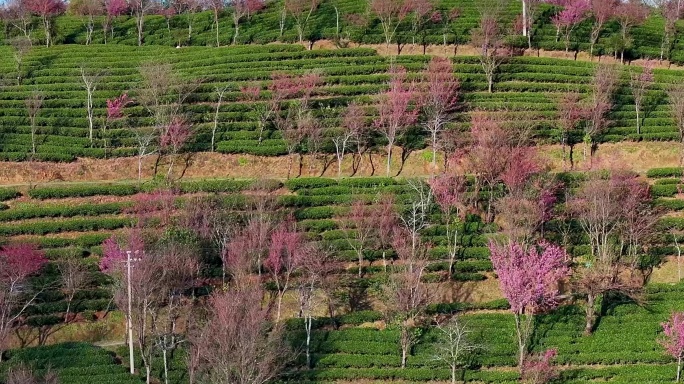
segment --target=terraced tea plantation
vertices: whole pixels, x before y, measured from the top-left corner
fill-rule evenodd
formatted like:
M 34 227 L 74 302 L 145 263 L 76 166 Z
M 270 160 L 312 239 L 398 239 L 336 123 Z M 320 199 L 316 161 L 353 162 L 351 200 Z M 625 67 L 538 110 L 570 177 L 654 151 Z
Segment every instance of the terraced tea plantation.
M 213 11 L 185 10 L 170 12 L 168 19 L 160 14 L 145 17 L 143 39 L 145 45 L 182 46 L 203 46 L 219 44 L 224 46 L 232 43 L 234 32 L 232 10 L 219 11 L 219 38 L 214 27 Z M 323 39 L 349 41 L 368 44 L 385 44 L 385 38 L 381 24 L 372 14 L 365 23 L 358 23 L 369 14 L 367 2 L 352 0 L 325 0 L 313 11 L 304 30 L 304 39 L 314 41 Z M 441 17 L 427 20 L 418 31 L 414 31 L 413 14 L 399 23 L 391 43 L 412 44 L 470 44 L 472 30 L 478 26 L 481 8 L 476 0 L 442 0 L 435 3 L 435 11 Z M 298 38 L 295 19 L 290 15 L 282 18 L 283 1 L 275 1 L 267 3 L 266 8 L 241 21 L 237 42 L 243 44 L 262 44 L 274 42 L 296 42 Z M 626 46 L 628 57 L 660 58 L 665 19 L 656 10 L 652 10 L 644 23 L 637 23 L 632 32 L 632 41 Z M 531 41 L 534 48 L 563 51 L 565 46 L 550 18 L 560 9 L 543 3 L 535 15 Z M 57 44 L 84 44 L 86 40 L 86 17 L 69 16 L 56 17 L 53 40 Z M 113 32 L 107 37 L 106 42 L 119 44 L 138 45 L 135 18 L 125 15 L 112 19 Z M 616 36 L 620 34 L 620 26 L 616 20 L 609 20 L 601 31 L 594 53 L 598 55 L 612 55 L 616 48 Z M 572 33 L 570 49 L 588 52 L 592 20 L 588 18 L 577 25 Z M 502 0 L 500 19 L 509 28 L 515 24 L 515 20 L 522 7 L 516 0 Z M 672 50 L 664 55 L 679 63 L 683 61 L 680 24 L 671 36 Z M 95 29 L 92 39 L 93 43 L 105 43 L 101 25 L 104 17 L 96 16 L 94 20 Z M 40 42 L 45 38 L 36 18 L 32 37 Z M 527 48 L 527 38 L 512 39 L 512 44 Z M 20 32 L 11 28 L 10 35 L 15 35 Z
M 532 1 L 529 48 L 519 0 L 436 0 L 299 0 L 208 2 L 105 1 L 11 0 L 0 8 L 0 205 L 0 384 L 163 384 L 530 383 L 666 383 L 678 381 L 684 360 L 684 288 L 682 264 L 684 233 L 684 89 L 684 9 L 678 0 L 659 0 L 660 8 L 635 1 Z
M 28 159 L 35 140 L 37 160 L 70 161 L 77 157 L 105 157 L 105 138 L 108 156 L 131 156 L 138 152 L 135 132 L 153 125 L 153 119 L 146 109 L 135 103 L 125 108 L 127 118 L 109 123 L 107 131 L 101 129 L 106 117 L 106 101 L 127 92 L 134 101 L 141 90 L 140 64 L 169 62 L 182 79 L 203 81 L 180 109 L 193 125 L 193 140 L 183 148 L 187 151 L 210 151 L 218 88 L 228 88 L 216 117 L 216 150 L 225 153 L 245 153 L 270 156 L 287 154 L 287 150 L 279 132 L 269 123 L 260 143 L 258 116 L 250 102 L 242 101 L 241 88 L 256 81 L 262 89 L 262 97 L 267 98 L 271 74 L 277 72 L 300 74 L 312 71 L 320 72 L 324 82 L 314 100 L 315 113 L 324 128 L 322 150 L 334 153 L 333 139 L 340 125 L 343 107 L 352 100 L 365 104 L 369 120 L 374 116 L 375 95 L 386 87 L 389 60 L 368 49 L 308 51 L 296 46 L 276 45 L 212 49 L 195 47 L 179 49 L 156 47 L 133 48 L 124 46 L 109 45 L 93 47 L 58 46 L 47 49 L 37 47 L 25 60 L 23 85 L 6 85 L 0 97 L 3 116 L 1 155 L 6 160 L 19 161 Z M 507 126 L 531 126 L 535 138 L 541 143 L 556 143 L 560 134 L 557 121 L 559 100 L 567 91 L 576 91 L 588 97 L 595 64 L 553 59 L 520 57 L 506 59 L 496 77 L 493 95 L 486 92 L 486 80 L 476 57 L 458 57 L 453 60 L 455 73 L 461 84 L 460 104 L 464 112 L 457 115 L 453 129 L 467 129 L 469 120 L 467 111 L 482 110 L 498 113 Z M 638 140 L 675 140 L 680 136 L 668 109 L 665 91 L 670 84 L 680 81 L 681 72 L 655 69 L 655 84 L 647 91 L 642 114 L 643 122 L 641 133 L 637 134 L 633 96 L 628 87 L 629 75 L 626 67 L 622 72 L 622 80 L 614 99 L 616 105 L 609 114 L 612 124 L 598 139 L 602 141 Z M 81 77 L 80 67 L 101 75 L 94 93 L 94 142 L 90 143 L 85 92 Z M 38 91 L 45 99 L 35 119 L 35 136 L 31 135 L 32 130 L 24 99 Z M 423 70 L 429 60 L 428 56 L 399 56 L 395 62 L 413 73 Z M 5 73 L 13 73 L 12 53 L 5 47 L 0 65 Z M 415 127 L 416 135 L 406 146 L 423 146 L 419 127 Z M 569 142 L 581 142 L 582 133 L 572 133 Z M 383 138 L 377 137 L 375 143 L 382 144 Z M 306 145 L 298 149 L 307 152 Z

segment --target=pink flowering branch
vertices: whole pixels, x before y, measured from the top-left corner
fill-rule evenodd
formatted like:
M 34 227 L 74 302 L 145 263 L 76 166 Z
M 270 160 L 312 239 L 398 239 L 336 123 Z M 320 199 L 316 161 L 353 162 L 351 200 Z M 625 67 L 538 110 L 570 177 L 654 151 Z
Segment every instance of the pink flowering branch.
M 676 382 L 679 382 L 681 377 L 682 363 L 684 356 L 684 312 L 673 312 L 668 321 L 661 323 L 663 330 L 663 338 L 659 342 L 665 349 L 667 353 L 677 360 L 677 365 Z
M 519 350 L 519 365 L 522 369 L 525 360 L 527 349 L 527 344 L 532 331 L 534 315 L 552 310 L 558 306 L 558 284 L 570 274 L 570 270 L 567 264 L 567 255 L 562 248 L 545 242 L 526 248 L 521 244 L 512 241 L 502 247 L 490 241 L 491 260 L 499 280 L 499 285 L 510 306 L 510 310 L 514 313 Z

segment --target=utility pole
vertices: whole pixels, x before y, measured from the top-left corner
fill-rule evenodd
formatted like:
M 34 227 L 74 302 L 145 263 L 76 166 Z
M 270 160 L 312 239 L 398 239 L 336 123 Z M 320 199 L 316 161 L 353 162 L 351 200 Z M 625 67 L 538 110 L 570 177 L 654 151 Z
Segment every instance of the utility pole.
M 129 361 L 130 373 L 131 375 L 135 374 L 134 359 L 133 332 L 132 319 L 132 299 L 131 276 L 131 272 L 132 262 L 140 259 L 138 258 L 131 258 L 132 251 L 126 251 L 127 256 L 126 260 L 127 278 L 127 300 L 128 304 L 127 319 L 127 332 L 128 336 L 129 356 Z M 136 255 L 139 251 L 135 251 Z

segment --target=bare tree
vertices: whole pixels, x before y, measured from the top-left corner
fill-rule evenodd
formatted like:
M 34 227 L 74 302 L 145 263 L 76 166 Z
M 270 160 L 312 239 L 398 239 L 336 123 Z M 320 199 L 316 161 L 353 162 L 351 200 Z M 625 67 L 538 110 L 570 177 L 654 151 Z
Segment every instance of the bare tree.
M 680 145 L 680 166 L 684 166 L 684 85 L 679 83 L 675 84 L 672 84 L 667 91 L 670 110 L 670 112 L 678 129 Z
M 454 316 L 445 323 L 438 324 L 436 328 L 438 332 L 437 340 L 434 351 L 433 359 L 440 362 L 448 367 L 451 373 L 451 384 L 457 383 L 457 370 L 465 366 L 468 355 L 481 348 L 471 340 L 471 332 L 458 318 Z
M 633 71 L 630 71 L 630 86 L 635 103 L 637 134 L 641 134 L 641 118 L 640 113 L 646 97 L 646 93 L 654 81 L 653 70 L 653 63 L 649 61 L 643 66 L 641 73 L 637 73 Z
M 83 87 L 86 91 L 86 108 L 89 131 L 89 139 L 92 147 L 93 143 L 94 121 L 94 110 L 93 101 L 94 93 L 99 85 L 101 78 L 101 74 L 85 68 L 86 67 L 80 67 L 80 73 Z
M 402 267 L 401 271 L 392 276 L 386 287 L 386 303 L 389 317 L 396 323 L 400 330 L 401 367 L 405 368 L 408 356 L 412 347 L 418 340 L 419 335 L 414 332 L 426 306 L 429 302 L 431 295 L 422 279 L 427 263 L 427 257 L 428 247 L 421 242 L 417 245 L 406 240 L 411 235 L 400 230 L 395 233 L 393 246 L 398 256 L 398 261 Z
M 341 171 L 345 153 L 348 146 L 354 138 L 357 135 L 366 128 L 365 115 L 362 107 L 357 104 L 352 102 L 347 107 L 344 113 L 341 130 L 339 134 L 331 139 L 334 145 L 335 145 L 338 169 L 337 170 L 337 177 L 341 178 Z
M 32 150 L 31 148 L 32 159 L 35 157 L 36 153 L 37 126 L 36 121 L 42 107 L 44 99 L 44 95 L 37 91 L 33 91 L 25 101 L 25 104 L 29 118 L 31 134 L 31 140 Z
M 220 110 L 224 96 L 227 91 L 229 87 L 227 84 L 222 87 L 218 87 L 220 86 L 215 87 L 215 92 L 217 97 L 217 101 L 216 106 L 212 130 L 211 145 L 211 151 L 214 152 L 215 150 L 215 140 L 216 132 L 218 128 L 218 123 Z
M 480 49 L 479 60 L 488 82 L 488 92 L 492 94 L 493 90 L 494 77 L 503 60 L 502 50 L 503 46 L 503 30 L 500 21 L 501 3 L 496 1 L 488 0 L 482 1 L 479 7 L 480 15 L 480 20 L 479 27 L 472 32 L 472 44 Z
M 215 293 L 209 300 L 209 310 L 207 324 L 191 336 L 190 341 L 191 355 L 197 355 L 197 368 L 193 376 L 208 384 L 238 383 L 247 384 L 263 384 L 279 376 L 282 370 L 291 359 L 293 355 L 286 346 L 282 338 L 282 329 L 278 324 L 271 325 L 268 310 L 259 305 L 263 299 L 263 290 L 257 286 L 242 290 L 230 289 L 224 292 Z
M 593 146 L 597 137 L 605 131 L 609 124 L 608 115 L 613 106 L 613 95 L 618 84 L 619 76 L 617 70 L 614 66 L 603 64 L 599 64 L 596 69 L 592 84 L 592 93 L 589 101 L 587 119 L 587 124 L 585 124 L 584 145 L 584 157 L 586 160 L 587 154 L 593 155 Z
M 353 249 L 357 256 L 358 264 L 358 278 L 362 277 L 363 271 L 363 266 L 364 254 L 372 245 L 376 229 L 375 213 L 372 208 L 363 201 L 359 200 L 353 202 L 348 212 L 341 219 L 340 226 L 347 232 L 346 237 L 349 246 Z
M 322 0 L 284 0 L 284 9 L 294 18 L 297 30 L 299 40 L 299 44 L 303 42 L 305 29 L 312 14 L 318 7 L 321 1 Z
M 32 13 L 26 5 L 26 0 L 10 0 L 5 5 L 3 15 L 4 21 L 13 26 L 24 35 L 23 36 L 31 41 L 31 34 L 33 30 Z
M 146 157 L 155 153 L 157 149 L 153 147 L 154 142 L 157 136 L 157 133 L 155 129 L 150 130 L 136 129 L 132 129 L 134 134 L 136 138 L 137 146 L 138 172 L 138 183 L 140 183 L 142 179 L 142 167 L 143 161 Z
M 458 97 L 459 82 L 454 76 L 452 64 L 449 59 L 444 58 L 434 57 L 428 65 L 424 73 L 425 86 L 424 86 L 421 104 L 423 108 L 424 116 L 425 120 L 424 125 L 425 130 L 431 135 L 432 143 L 432 172 L 436 172 L 437 164 L 436 154 L 438 145 L 438 139 L 441 133 L 446 129 L 446 125 L 450 120 L 451 114 L 455 108 Z
M 416 97 L 415 87 L 413 83 L 407 83 L 407 76 L 405 67 L 393 66 L 390 69 L 389 89 L 382 96 L 378 108 L 378 116 L 374 121 L 375 128 L 384 136 L 387 141 L 387 155 L 386 176 L 390 175 L 391 167 L 392 151 L 398 137 L 410 127 L 417 119 L 419 108 L 410 106 Z
M 129 3 L 129 5 L 132 10 L 135 17 L 136 22 L 137 38 L 138 46 L 142 46 L 144 38 L 143 35 L 145 17 L 158 5 L 154 0 L 134 0 Z
M 23 36 L 18 36 L 10 40 L 10 43 L 13 49 L 13 54 L 17 75 L 16 74 L 17 85 L 21 85 L 24 70 L 23 66 L 24 62 L 24 58 L 29 54 L 32 48 L 32 44 L 30 38 Z

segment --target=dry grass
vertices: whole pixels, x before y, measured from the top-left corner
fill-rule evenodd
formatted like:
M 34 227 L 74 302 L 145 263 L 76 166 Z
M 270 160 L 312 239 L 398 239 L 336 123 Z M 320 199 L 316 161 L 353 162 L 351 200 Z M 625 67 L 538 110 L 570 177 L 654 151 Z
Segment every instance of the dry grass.
M 120 158 L 107 160 L 82 158 L 70 163 L 61 163 L 53 164 L 22 162 L 0 162 L 0 186 L 23 186 L 49 183 L 133 181 L 137 179 L 137 158 Z M 253 178 L 257 177 L 281 179 L 286 179 L 288 160 L 287 156 L 275 157 L 262 157 L 247 155 L 208 153 L 194 153 L 189 160 L 183 179 L 227 178 Z M 639 173 L 644 173 L 650 168 L 677 166 L 679 162 L 679 146 L 670 142 L 623 142 L 617 143 L 601 144 L 593 159 L 594 163 L 618 162 Z M 397 148 L 394 152 L 391 176 L 411 177 L 428 176 L 432 173 L 431 164 L 427 155 L 430 150 L 411 152 L 402 168 L 400 162 L 401 150 Z M 337 171 L 334 156 L 330 155 L 325 158 L 319 157 L 316 161 L 310 156 L 304 156 L 301 176 L 316 176 L 337 177 Z M 372 156 L 372 163 L 366 154 L 355 176 L 384 176 L 386 156 L 380 153 Z M 547 161 L 553 171 L 564 171 L 560 147 L 556 145 L 539 146 L 541 157 Z M 575 169 L 580 170 L 589 168 L 590 160 L 583 160 L 581 146 L 575 146 Z M 154 158 L 150 157 L 145 161 L 143 179 L 148 180 L 153 177 Z M 342 176 L 352 175 L 351 157 L 347 156 L 343 166 Z M 183 165 L 178 165 L 173 171 L 176 178 L 183 172 Z M 294 158 L 293 177 L 298 175 L 298 160 Z M 61 174 L 61 181 L 56 181 L 50 176 L 55 173 Z M 43 169 L 48 165 L 53 172 L 46 174 Z M 161 166 L 159 172 L 163 174 L 165 170 Z M 328 164 L 323 174 L 324 163 Z
M 588 62 L 586 61 L 616 64 L 621 64 L 620 60 L 614 58 L 610 56 L 592 57 L 586 52 L 579 52 L 576 57 L 573 51 L 568 52 L 562 51 L 548 51 L 541 49 L 528 49 L 523 52 L 524 56 L 555 58 Z M 448 57 L 461 56 L 476 56 L 480 54 L 478 49 L 470 45 L 458 45 L 449 44 L 445 45 L 428 45 L 426 49 L 426 55 Z M 389 47 L 384 44 L 366 44 L 350 43 L 349 47 L 373 48 L 379 55 L 386 56 L 397 56 L 397 45 L 392 43 Z M 423 55 L 423 46 L 419 44 L 405 44 L 401 51 L 401 55 Z M 336 49 L 338 48 L 331 40 L 319 40 L 314 43 L 313 49 Z M 654 62 L 654 68 L 680 69 L 684 69 L 684 67 L 673 64 L 666 60 Z M 644 66 L 645 60 L 639 59 L 628 63 L 633 66 Z M 303 45 L 308 48 L 308 43 Z

